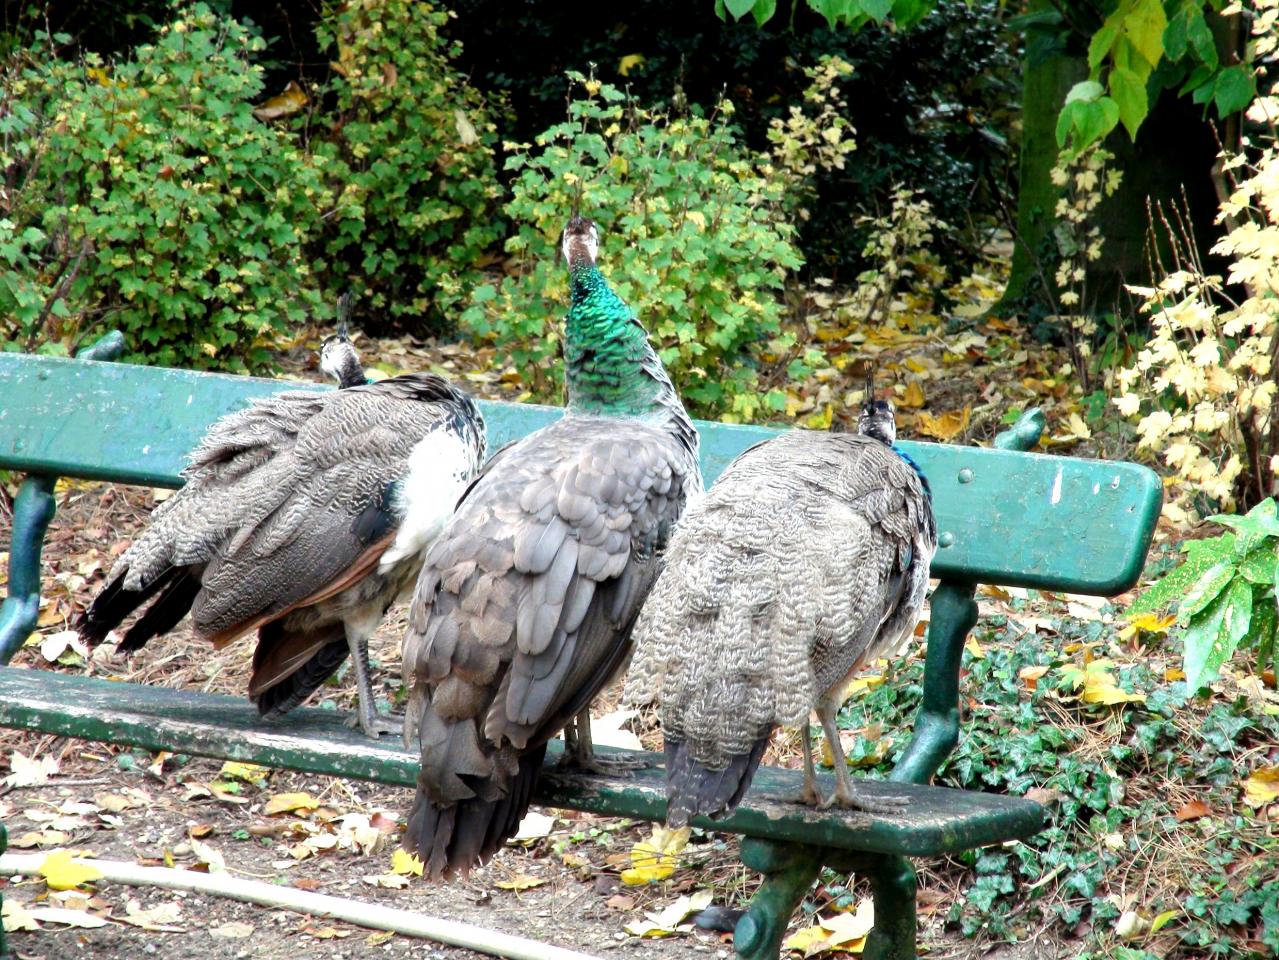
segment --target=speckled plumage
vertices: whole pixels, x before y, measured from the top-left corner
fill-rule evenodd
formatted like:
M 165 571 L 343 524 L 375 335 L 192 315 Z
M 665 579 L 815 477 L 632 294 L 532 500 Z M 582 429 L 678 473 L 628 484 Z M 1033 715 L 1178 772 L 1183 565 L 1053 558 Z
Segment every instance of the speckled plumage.
M 81 635 L 94 644 L 154 595 L 157 599 L 121 640 L 120 650 L 135 650 L 172 627 L 190 610 L 197 634 L 221 645 L 256 629 L 259 635 L 249 692 L 264 713 L 278 714 L 297 704 L 340 665 L 349 646 L 366 660 L 368 637 L 395 596 L 410 587 L 422 563 L 421 555 L 406 556 L 386 570 L 376 562 L 393 542 L 412 493 L 404 491 L 411 452 L 425 438 L 447 432 L 456 437 L 457 458 L 437 469 L 453 471 L 455 493 L 439 506 L 446 513 L 477 469 L 485 446 L 483 422 L 470 398 L 432 374 L 413 374 L 333 392 L 288 392 L 264 398 L 212 425 L 184 473 L 186 485 L 155 509 L 148 529 L 120 557 L 80 624 Z M 368 706 L 361 683 L 362 716 Z
M 626 701 L 637 704 L 656 701 L 667 747 L 669 823 L 679 826 L 695 815 L 726 815 L 741 799 L 774 726 L 807 726 L 811 710 L 829 707 L 852 672 L 890 651 L 911 632 L 923 601 L 936 534 L 930 503 L 917 472 L 882 440 L 871 436 L 791 431 L 746 451 L 729 466 L 706 496 L 687 511 L 669 547 L 666 565 L 641 614 L 635 630 L 637 651 L 627 679 Z
M 594 267 L 595 232 L 589 221 L 572 221 L 566 232 L 573 304 L 567 320 L 565 349 L 569 403 L 564 419 L 500 451 L 481 472 L 429 554 L 415 593 L 405 646 L 406 744 L 420 746 L 422 767 L 403 845 L 420 856 L 434 879 L 464 872 L 491 856 L 519 826 L 550 737 L 582 711 L 627 658 L 634 617 L 657 573 L 661 551 L 689 495 L 700 488 L 696 435 L 642 327 Z

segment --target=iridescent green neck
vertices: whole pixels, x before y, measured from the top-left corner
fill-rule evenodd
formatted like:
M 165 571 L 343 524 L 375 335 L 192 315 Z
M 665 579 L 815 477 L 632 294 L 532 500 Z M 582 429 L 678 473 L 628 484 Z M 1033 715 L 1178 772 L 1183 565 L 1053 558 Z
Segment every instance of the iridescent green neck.
M 662 410 L 663 381 L 669 383 L 641 325 L 634 319 L 628 306 L 611 288 L 595 266 L 588 261 L 573 264 L 570 275 L 571 307 L 567 317 L 565 351 L 569 410 L 604 415 L 641 416 Z

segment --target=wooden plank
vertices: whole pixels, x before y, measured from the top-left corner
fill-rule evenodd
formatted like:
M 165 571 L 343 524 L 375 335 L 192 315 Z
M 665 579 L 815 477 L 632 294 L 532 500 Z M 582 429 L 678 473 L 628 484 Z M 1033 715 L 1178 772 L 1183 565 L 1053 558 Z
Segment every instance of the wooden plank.
M 50 671 L 0 667 L 0 726 L 89 739 L 412 787 L 417 777 L 418 757 L 395 742 L 374 742 L 346 726 L 337 712 L 304 707 L 275 722 L 262 721 L 249 701 L 240 698 L 137 685 Z M 909 796 L 911 803 L 902 813 L 888 817 L 841 810 L 817 810 L 794 802 L 803 779 L 798 771 L 762 768 L 741 808 L 726 821 L 694 821 L 705 828 L 845 849 L 913 856 L 930 856 L 1032 835 L 1042 827 L 1043 811 L 1039 805 L 1023 799 L 942 788 L 864 780 L 873 795 Z M 617 816 L 660 821 L 665 811 L 664 772 L 653 765 L 628 778 L 605 777 L 558 769 L 558 741 L 534 797 L 539 804 Z
M 933 486 L 940 542 L 932 576 L 1105 595 L 1121 592 L 1137 582 L 1158 514 L 1163 489 L 1155 473 L 1139 465 L 937 444 L 902 442 L 901 447 L 919 463 Z M 317 385 L 110 363 L 0 353 L 0 468 L 156 486 L 177 486 L 184 458 L 213 420 L 259 396 L 283 389 L 317 389 Z M 733 457 L 749 446 L 778 433 L 777 429 L 701 422 L 703 476 L 711 483 Z M 559 417 L 559 408 L 482 402 L 492 450 Z

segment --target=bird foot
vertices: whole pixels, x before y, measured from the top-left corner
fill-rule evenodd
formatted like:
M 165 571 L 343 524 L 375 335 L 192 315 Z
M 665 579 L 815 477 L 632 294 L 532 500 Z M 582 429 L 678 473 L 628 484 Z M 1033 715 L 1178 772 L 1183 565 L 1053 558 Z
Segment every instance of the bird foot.
M 653 766 L 650 760 L 627 753 L 610 753 L 606 754 L 592 753 L 585 757 L 580 757 L 571 752 L 566 752 L 559 761 L 560 767 L 608 776 L 628 778 L 635 771 Z
M 831 795 L 818 805 L 824 810 L 834 806 L 859 810 L 868 813 L 889 816 L 900 812 L 911 804 L 910 798 L 900 796 L 870 797 L 855 786 L 845 788 L 838 782 L 836 788 Z
M 376 739 L 382 735 L 389 735 L 402 736 L 404 724 L 404 715 L 394 714 L 388 715 L 372 714 L 368 715 L 358 710 L 345 720 L 346 725 L 354 729 L 361 729 L 368 737 Z

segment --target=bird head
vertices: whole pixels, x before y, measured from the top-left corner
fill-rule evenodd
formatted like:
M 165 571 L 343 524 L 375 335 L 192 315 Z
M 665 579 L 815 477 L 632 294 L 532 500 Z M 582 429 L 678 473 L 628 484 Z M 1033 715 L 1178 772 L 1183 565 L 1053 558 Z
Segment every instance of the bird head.
M 568 263 L 570 270 L 582 265 L 595 264 L 598 255 L 599 245 L 599 230 L 595 222 L 587 218 L 574 214 L 567 223 L 563 231 L 561 239 L 560 254 Z
M 323 372 L 343 386 L 350 386 L 357 378 L 361 383 L 364 378 L 363 370 L 359 356 L 349 336 L 349 320 L 351 296 L 348 292 L 339 299 L 336 333 L 325 338 L 322 342 L 320 350 L 320 366 Z
M 896 438 L 895 413 L 894 405 L 889 401 L 874 398 L 873 370 L 868 369 L 863 405 L 858 418 L 858 434 L 872 437 L 890 446 L 894 445 Z

